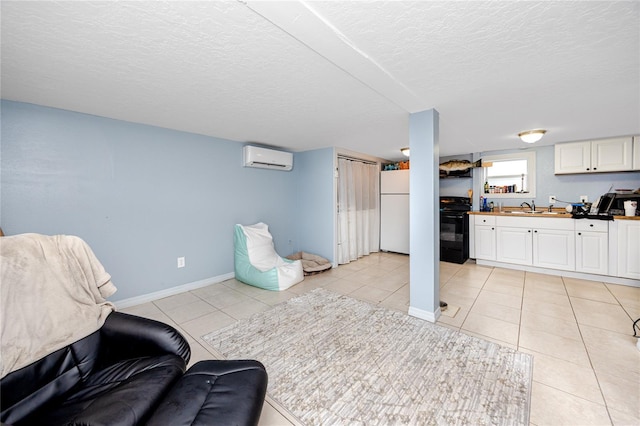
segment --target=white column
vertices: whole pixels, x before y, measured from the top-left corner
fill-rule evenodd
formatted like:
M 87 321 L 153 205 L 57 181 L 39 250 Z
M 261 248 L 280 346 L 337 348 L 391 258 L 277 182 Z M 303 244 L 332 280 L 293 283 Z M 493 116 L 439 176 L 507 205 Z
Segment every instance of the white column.
M 439 114 L 435 109 L 410 114 L 410 131 L 410 302 L 409 315 L 427 320 L 435 323 L 441 314 L 439 304 L 439 262 L 440 254 L 439 237 L 440 231 L 439 202 L 439 147 L 438 143 L 439 125 Z

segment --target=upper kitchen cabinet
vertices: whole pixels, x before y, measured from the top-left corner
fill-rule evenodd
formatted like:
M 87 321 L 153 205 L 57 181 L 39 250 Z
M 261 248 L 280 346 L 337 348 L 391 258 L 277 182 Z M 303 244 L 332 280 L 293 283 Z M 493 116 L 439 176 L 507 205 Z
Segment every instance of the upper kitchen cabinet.
M 618 138 L 614 138 L 589 141 L 555 144 L 555 174 L 595 173 L 602 172 L 616 172 L 633 170 L 633 137 L 622 137 Z
M 640 170 L 640 136 L 635 136 L 633 139 L 633 170 Z

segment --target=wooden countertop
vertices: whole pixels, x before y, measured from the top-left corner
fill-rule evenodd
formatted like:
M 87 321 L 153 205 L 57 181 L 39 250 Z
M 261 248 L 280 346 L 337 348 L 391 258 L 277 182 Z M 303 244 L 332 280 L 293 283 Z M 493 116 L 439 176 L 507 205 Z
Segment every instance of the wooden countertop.
M 542 213 L 525 213 L 524 211 L 521 213 L 506 213 L 511 211 L 515 212 L 522 209 L 515 207 L 514 208 L 504 207 L 502 212 L 494 211 L 490 212 L 471 211 L 467 214 L 474 215 L 508 216 L 523 217 L 534 217 L 557 218 L 564 218 L 571 219 L 573 214 L 567 213 L 565 209 L 552 209 L 552 213 L 547 213 L 545 209 Z M 640 220 L 640 216 L 613 216 L 614 220 Z

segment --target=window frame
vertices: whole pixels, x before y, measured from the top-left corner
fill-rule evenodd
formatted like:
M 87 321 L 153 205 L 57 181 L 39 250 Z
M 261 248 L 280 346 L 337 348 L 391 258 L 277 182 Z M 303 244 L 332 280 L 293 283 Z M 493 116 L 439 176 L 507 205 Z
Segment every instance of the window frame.
M 484 193 L 484 184 L 488 179 L 488 167 L 483 168 L 482 175 L 482 180 L 480 183 L 481 191 L 481 195 L 487 198 L 497 198 L 504 199 L 508 198 L 525 199 L 536 198 L 536 151 L 525 151 L 521 152 L 504 154 L 482 156 L 482 162 L 494 162 L 514 160 L 527 160 L 527 180 L 529 192 L 523 193 Z

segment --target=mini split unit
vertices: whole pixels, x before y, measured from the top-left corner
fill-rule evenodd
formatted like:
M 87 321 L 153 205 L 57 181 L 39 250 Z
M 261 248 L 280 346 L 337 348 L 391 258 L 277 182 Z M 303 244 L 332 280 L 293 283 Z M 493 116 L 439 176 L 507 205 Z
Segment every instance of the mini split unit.
M 264 168 L 268 169 L 288 171 L 292 170 L 293 164 L 293 155 L 292 153 L 248 145 L 243 147 L 243 163 L 244 167 Z

